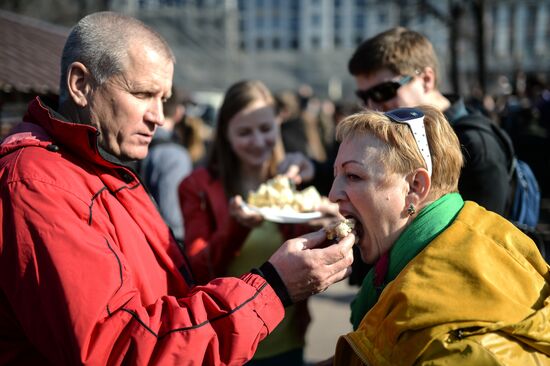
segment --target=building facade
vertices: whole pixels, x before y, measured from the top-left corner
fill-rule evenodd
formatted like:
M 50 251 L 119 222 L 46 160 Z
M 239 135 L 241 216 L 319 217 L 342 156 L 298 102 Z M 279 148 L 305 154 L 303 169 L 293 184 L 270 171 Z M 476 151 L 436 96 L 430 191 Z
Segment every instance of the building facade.
M 235 80 L 245 78 L 259 78 L 275 89 L 294 88 L 303 83 L 309 83 L 321 95 L 329 95 L 329 85 L 336 86 L 333 90 L 343 90 L 343 97 L 352 95 L 352 80 L 347 72 L 347 61 L 355 48 L 361 41 L 393 26 L 403 25 L 426 34 L 434 44 L 441 61 L 442 90 L 457 89 L 466 95 L 480 79 L 486 80 L 486 91 L 498 92 L 499 85 L 497 81 L 502 75 L 511 79 L 516 72 L 541 73 L 548 77 L 550 72 L 550 0 L 261 0 L 125 0 L 79 1 L 78 9 L 69 0 L 27 0 L 15 2 L 16 8 L 10 10 L 36 16 L 36 9 L 40 8 L 40 18 L 57 23 L 60 14 L 58 8 L 74 8 L 75 21 L 87 11 L 108 9 L 133 15 L 142 19 L 160 31 L 175 49 L 179 61 L 176 67 L 176 81 L 186 83 L 190 89 L 224 89 Z M 482 29 L 477 26 L 476 5 L 481 12 Z M 451 70 L 459 74 L 459 82 L 451 83 Z M 457 37 L 450 37 L 454 25 Z M 451 48 L 456 50 L 458 56 L 452 57 Z M 64 1 L 73 5 L 66 7 L 60 6 Z M 70 25 L 70 21 L 64 19 L 63 24 Z M 57 5 L 47 7 L 50 2 Z

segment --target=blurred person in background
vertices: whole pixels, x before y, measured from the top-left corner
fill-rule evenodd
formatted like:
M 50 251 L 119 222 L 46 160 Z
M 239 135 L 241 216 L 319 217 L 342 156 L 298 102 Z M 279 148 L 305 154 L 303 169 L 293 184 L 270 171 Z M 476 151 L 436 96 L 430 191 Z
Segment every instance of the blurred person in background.
M 308 148 L 308 156 L 317 161 L 322 162 L 326 160 L 326 155 L 325 146 L 323 142 L 322 129 L 320 118 L 322 110 L 322 103 L 320 99 L 316 97 L 307 98 L 307 103 L 301 114 L 304 122 L 307 141 L 306 143 Z
M 255 191 L 260 185 L 276 175 L 285 155 L 281 142 L 275 114 L 275 101 L 266 86 L 261 81 L 251 80 L 234 83 L 227 91 L 219 111 L 212 148 L 206 167 L 198 169 L 183 181 L 179 189 L 181 205 L 186 229 L 186 253 L 194 273 L 201 283 L 205 283 L 218 276 L 232 276 L 239 275 L 266 261 L 285 239 L 296 236 L 308 228 L 285 224 L 277 224 L 266 220 L 258 213 L 243 208 L 241 204 L 250 191 Z M 310 318 L 305 301 L 286 308 L 284 321 L 267 338 L 260 343 L 253 359 L 248 365 L 302 365 L 306 331 Z
M 330 123 L 332 124 L 332 128 L 326 130 L 331 130 L 332 143 L 326 145 L 326 159 L 323 161 L 314 160 L 315 174 L 313 181 L 311 182 L 323 196 L 327 196 L 331 188 L 334 176 L 334 162 L 339 148 L 339 144 L 335 139 L 334 131 L 337 125 L 346 117 L 359 110 L 354 103 L 337 102 L 333 104 L 333 111 L 330 113 L 326 113 L 325 118 L 330 117 Z
M 550 365 L 550 324 L 547 319 L 550 309 L 550 269 L 533 241 L 509 221 L 471 201 L 464 201 L 457 189 L 463 160 L 458 138 L 442 113 L 430 105 L 416 108 L 403 108 L 386 112 L 367 111 L 352 115 L 337 125 L 337 138 L 341 143 L 335 165 L 335 177 L 329 198 L 338 204 L 341 215 L 356 219 L 355 229 L 362 260 L 373 265 L 351 307 L 351 319 L 354 331 L 339 339 L 334 360 L 326 363 L 340 366 L 365 365 L 393 365 L 398 366 L 421 365 Z
M 258 269 L 248 269 L 238 277 L 217 278 L 202 286 L 197 286 L 184 255 L 136 174 L 126 166 L 126 162 L 144 159 L 156 129 L 164 123 L 163 102 L 170 97 L 175 59 L 169 46 L 159 34 L 135 18 L 111 12 L 99 12 L 83 17 L 70 32 L 61 55 L 60 101 L 37 98 L 30 103 L 24 119 L 0 144 L 0 217 L 2 221 L 0 239 L 0 364 L 21 365 L 89 365 L 243 364 L 252 357 L 259 342 L 274 330 L 283 318 L 286 306 L 300 301 L 348 276 L 352 259 L 353 233 L 333 246 L 321 247 L 327 239 L 323 230 L 285 241 Z M 294 161 L 288 174 L 300 180 L 300 163 Z
M 511 87 L 512 92 L 507 95 L 499 114 L 499 119 L 503 127 L 509 134 L 513 142 L 514 148 L 519 158 L 529 163 L 539 183 L 542 195 L 549 196 L 550 192 L 549 186 L 550 182 L 550 163 L 547 158 L 549 150 L 548 118 L 550 118 L 550 96 L 547 89 L 546 101 L 544 79 L 537 74 L 518 71 Z
M 275 102 L 276 118 L 279 125 L 283 146 L 286 153 L 299 152 L 305 155 L 309 155 L 308 139 L 307 139 L 305 122 L 302 117 L 299 100 L 297 94 L 291 91 L 283 91 L 274 96 Z
M 208 146 L 210 144 L 212 137 L 212 128 L 205 123 L 200 117 L 186 114 L 183 119 L 182 123 L 177 124 L 174 132 L 178 137 L 178 139 L 187 150 L 193 163 L 193 167 L 203 166 L 205 163 Z
M 183 92 L 173 86 L 171 97 L 163 103 L 164 115 L 164 124 L 157 128 L 149 147 L 147 156 L 139 165 L 139 173 L 158 205 L 160 213 L 172 231 L 177 240 L 181 242 L 184 237 L 184 227 L 178 197 L 178 187 L 180 183 L 193 169 L 193 163 L 187 149 L 182 145 L 182 141 L 176 133 L 176 126 L 184 124 L 185 115 L 185 106 L 186 100 Z
M 321 107 L 321 101 L 317 98 L 313 97 L 311 89 L 306 87 L 307 94 L 303 95 L 293 91 L 285 91 L 278 93 L 275 97 L 277 119 L 280 125 L 281 134 L 284 148 L 286 152 L 300 152 L 312 159 L 318 161 L 326 161 L 326 156 L 324 138 L 320 121 Z

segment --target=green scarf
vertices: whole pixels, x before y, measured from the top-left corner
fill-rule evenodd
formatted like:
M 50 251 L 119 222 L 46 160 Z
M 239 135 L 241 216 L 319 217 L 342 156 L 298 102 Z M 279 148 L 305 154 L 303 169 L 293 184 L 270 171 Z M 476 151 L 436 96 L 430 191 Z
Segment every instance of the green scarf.
M 390 250 L 388 271 L 384 279 L 382 289 L 390 282 L 395 279 L 405 266 L 433 240 L 438 235 L 450 225 L 464 205 L 462 197 L 457 193 L 451 193 L 443 196 L 430 204 L 420 211 L 416 218 L 412 222 L 402 233 Z M 361 288 L 358 294 L 351 304 L 351 321 L 355 331 L 367 313 L 376 303 L 381 292 L 381 289 L 377 290 L 374 285 L 375 266 L 368 273 L 364 280 Z

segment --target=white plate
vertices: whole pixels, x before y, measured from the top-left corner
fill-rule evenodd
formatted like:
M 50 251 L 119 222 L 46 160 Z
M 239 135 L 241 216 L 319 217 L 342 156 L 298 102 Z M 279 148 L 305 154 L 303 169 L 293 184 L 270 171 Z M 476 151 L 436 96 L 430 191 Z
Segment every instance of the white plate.
M 269 208 L 260 208 L 243 204 L 244 207 L 253 211 L 259 212 L 266 220 L 278 223 L 304 223 L 309 221 L 315 219 L 322 217 L 322 213 L 317 211 L 311 212 L 297 212 L 288 210 L 284 210 Z

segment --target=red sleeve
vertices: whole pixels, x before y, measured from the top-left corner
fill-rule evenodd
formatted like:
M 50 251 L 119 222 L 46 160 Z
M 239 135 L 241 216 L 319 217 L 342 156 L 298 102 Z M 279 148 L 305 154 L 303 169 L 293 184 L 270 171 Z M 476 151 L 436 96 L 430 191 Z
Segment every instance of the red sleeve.
M 240 365 L 252 357 L 258 344 L 280 321 L 284 314 L 283 306 L 271 287 L 259 276 L 248 274 L 238 278 L 217 279 L 177 297 L 165 295 L 147 305 L 143 304 L 140 286 L 133 276 L 135 269 L 131 268 L 112 233 L 115 228 L 106 227 L 100 230 L 88 225 L 89 202 L 85 202 L 71 192 L 38 180 L 18 181 L 2 185 L 0 213 L 3 228 L 0 238 L 0 285 L 16 322 L 0 318 L 0 327 L 16 324 L 25 335 L 26 346 L 39 351 L 52 365 L 95 365 L 162 365 L 175 364 L 198 365 Z
M 242 246 L 250 230 L 231 218 L 227 209 L 227 204 L 221 204 L 213 208 L 210 200 L 227 200 L 222 188 L 217 189 L 213 188 L 206 189 L 210 184 L 205 176 L 204 170 L 192 174 L 181 183 L 179 189 L 179 197 L 185 228 L 185 252 L 189 260 L 196 283 L 203 284 L 214 278 L 225 275 L 228 267 Z M 222 217 L 221 223 L 217 223 L 216 217 Z M 214 210 L 225 211 L 213 213 Z

